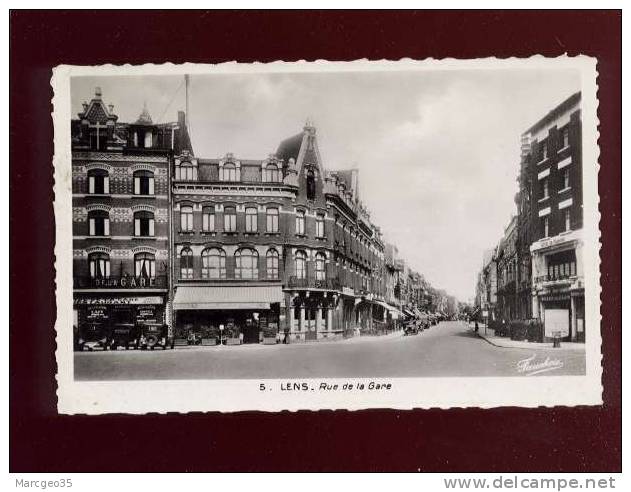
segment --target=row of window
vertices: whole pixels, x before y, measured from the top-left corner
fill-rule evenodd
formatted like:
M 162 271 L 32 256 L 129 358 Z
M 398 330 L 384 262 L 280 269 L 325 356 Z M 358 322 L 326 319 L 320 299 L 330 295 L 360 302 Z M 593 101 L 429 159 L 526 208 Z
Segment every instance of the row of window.
M 88 194 L 110 194 L 109 175 L 108 171 L 101 169 L 88 170 Z M 148 195 L 150 196 L 155 194 L 155 180 L 153 171 L 140 170 L 133 173 L 134 185 L 134 195 Z
M 110 236 L 110 225 L 109 212 L 102 210 L 96 210 L 88 212 L 89 236 Z M 155 234 L 155 221 L 153 212 L 144 211 L 134 212 L 134 235 L 140 237 L 153 237 Z
M 205 248 L 201 254 L 201 278 L 206 279 L 226 279 L 226 254 L 224 250 L 219 248 Z M 243 247 L 235 252 L 235 279 L 259 279 L 258 269 L 259 257 L 257 250 Z M 186 246 L 180 253 L 180 279 L 194 279 L 193 258 L 193 251 Z M 271 247 L 266 254 L 266 270 L 268 279 L 279 279 L 279 252 Z M 307 254 L 303 251 L 297 251 L 294 258 L 295 276 L 300 279 L 306 278 L 307 272 Z M 326 276 L 325 264 L 327 259 L 324 253 L 317 253 L 315 257 L 315 276 L 317 280 L 325 280 Z
M 197 167 L 188 162 L 184 162 L 175 167 L 175 179 L 185 181 L 193 181 L 197 180 Z M 226 163 L 219 169 L 219 180 L 227 182 L 236 182 L 241 181 L 241 170 L 233 163 Z M 261 181 L 266 182 L 282 182 L 283 178 L 281 170 L 276 164 L 271 163 L 261 170 Z
M 561 149 L 565 148 L 569 146 L 569 128 L 570 127 L 566 126 L 559 131 L 559 148 Z M 540 143 L 539 158 L 540 162 L 548 158 L 549 156 L 549 139 L 548 139 Z
M 202 208 L 202 232 L 216 232 L 215 208 L 212 206 L 206 206 Z M 193 221 L 193 206 L 182 206 L 180 209 L 180 227 L 182 232 L 191 232 L 194 230 Z M 275 233 L 279 232 L 279 209 L 274 207 L 268 207 L 266 210 L 266 232 L 271 233 Z M 245 210 L 245 232 L 250 233 L 258 232 L 258 211 L 256 207 L 247 207 Z M 236 232 L 236 207 L 224 207 L 223 216 L 223 230 L 226 232 Z M 305 218 L 306 216 L 304 211 L 297 211 L 295 219 L 295 230 L 296 234 L 305 235 Z M 325 218 L 324 214 L 317 214 L 315 222 L 315 236 L 321 238 L 325 237 Z
M 110 258 L 108 254 L 104 253 L 94 253 L 89 255 L 88 259 L 91 279 L 100 279 L 109 278 L 110 274 Z M 134 256 L 134 272 L 136 277 L 151 278 L 155 278 L 155 255 L 148 253 L 139 253 Z
M 561 185 L 560 189 L 566 189 L 570 187 L 570 168 L 564 168 L 561 172 L 560 186 Z M 549 198 L 549 179 L 551 179 L 547 177 L 540 180 L 541 184 L 541 200 Z

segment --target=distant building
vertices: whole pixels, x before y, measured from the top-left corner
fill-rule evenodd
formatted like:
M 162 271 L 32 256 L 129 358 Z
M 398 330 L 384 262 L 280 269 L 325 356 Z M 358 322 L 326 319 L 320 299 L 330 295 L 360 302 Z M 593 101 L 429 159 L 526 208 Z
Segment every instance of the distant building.
M 534 225 L 530 250 L 532 257 L 532 315 L 545 321 L 547 310 L 556 310 L 555 316 L 565 311 L 569 330 L 568 340 L 584 341 L 585 333 L 584 282 L 582 258 L 583 240 L 582 230 L 583 224 L 581 94 L 577 92 L 555 108 L 527 131 L 531 143 L 528 158 L 529 173 L 533 188 L 532 220 Z
M 518 261 L 516 248 L 517 242 L 517 219 L 514 215 L 511 219 L 505 229 L 504 234 L 496 250 L 495 259 L 497 266 L 497 314 L 499 319 L 507 321 L 519 318 L 519 312 L 517 298 Z

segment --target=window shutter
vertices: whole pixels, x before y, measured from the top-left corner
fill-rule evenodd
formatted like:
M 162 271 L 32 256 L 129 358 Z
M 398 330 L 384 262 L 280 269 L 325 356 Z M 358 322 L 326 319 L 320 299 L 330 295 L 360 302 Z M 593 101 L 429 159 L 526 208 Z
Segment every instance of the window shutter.
M 155 190 L 154 189 L 154 179 L 155 178 L 151 177 L 149 178 L 148 179 L 149 189 L 148 193 L 150 194 L 148 195 L 154 195 Z
M 135 236 L 140 236 L 140 219 L 136 218 L 134 221 L 135 228 L 134 229 Z
M 315 277 L 315 265 L 313 261 L 309 260 L 306 262 L 307 270 L 307 278 L 310 279 L 314 279 Z
M 91 278 L 95 278 L 95 273 L 96 261 L 94 260 L 89 261 L 90 273 Z
M 111 261 L 107 260 L 105 262 L 105 277 L 109 278 L 110 274 L 110 262 Z
M 149 219 L 149 236 L 154 236 L 154 230 L 155 228 L 154 223 L 154 219 Z
M 95 220 L 94 218 L 90 218 L 89 221 L 89 235 L 91 236 L 95 235 Z
M 140 193 L 140 180 L 142 180 L 138 177 L 134 177 L 134 193 L 135 195 L 139 195 Z
M 89 192 L 90 194 L 94 194 L 95 190 L 95 178 L 94 176 L 90 176 L 88 179 L 89 185 Z
M 109 188 L 109 176 L 106 176 L 103 178 L 104 194 L 108 194 L 110 193 Z
M 110 223 L 109 218 L 105 218 L 104 221 L 104 234 L 105 236 L 109 236 L 110 234 L 110 229 L 109 227 Z

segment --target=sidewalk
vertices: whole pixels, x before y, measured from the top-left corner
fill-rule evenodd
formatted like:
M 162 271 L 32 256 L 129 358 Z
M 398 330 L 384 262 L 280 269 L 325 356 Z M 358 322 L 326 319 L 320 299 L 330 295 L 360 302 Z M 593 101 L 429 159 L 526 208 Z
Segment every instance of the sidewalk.
M 490 344 L 497 347 L 506 348 L 540 349 L 552 349 L 553 345 L 552 342 L 543 342 L 545 343 L 512 340 L 508 337 L 504 337 L 496 336 L 493 329 L 485 327 L 484 323 L 479 323 L 479 327 L 478 336 L 482 338 Z M 555 350 L 585 351 L 585 343 L 569 342 L 561 342 L 561 347 Z M 473 324 L 469 324 L 469 329 L 473 330 Z

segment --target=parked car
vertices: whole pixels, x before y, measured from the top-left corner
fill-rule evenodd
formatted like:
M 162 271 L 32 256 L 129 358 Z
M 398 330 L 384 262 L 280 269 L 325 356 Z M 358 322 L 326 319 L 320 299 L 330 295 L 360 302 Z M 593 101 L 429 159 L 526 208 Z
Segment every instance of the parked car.
M 137 349 L 139 345 L 140 331 L 136 324 L 130 323 L 117 323 L 112 329 L 108 347 L 112 350 L 115 350 L 119 347 L 123 347 L 127 350 L 131 347 Z
M 81 351 L 87 348 L 90 352 L 96 348 L 102 348 L 103 350 L 107 350 L 110 340 L 110 328 L 101 323 L 85 323 L 79 327 L 76 336 L 75 348 L 80 351 Z
M 142 349 L 148 349 L 153 350 L 157 347 L 161 347 L 165 351 L 169 345 L 173 346 L 168 335 L 168 325 L 162 324 L 143 324 L 140 330 L 141 334 L 140 339 L 140 345 Z M 197 334 L 199 342 L 195 344 L 201 344 L 201 335 Z

